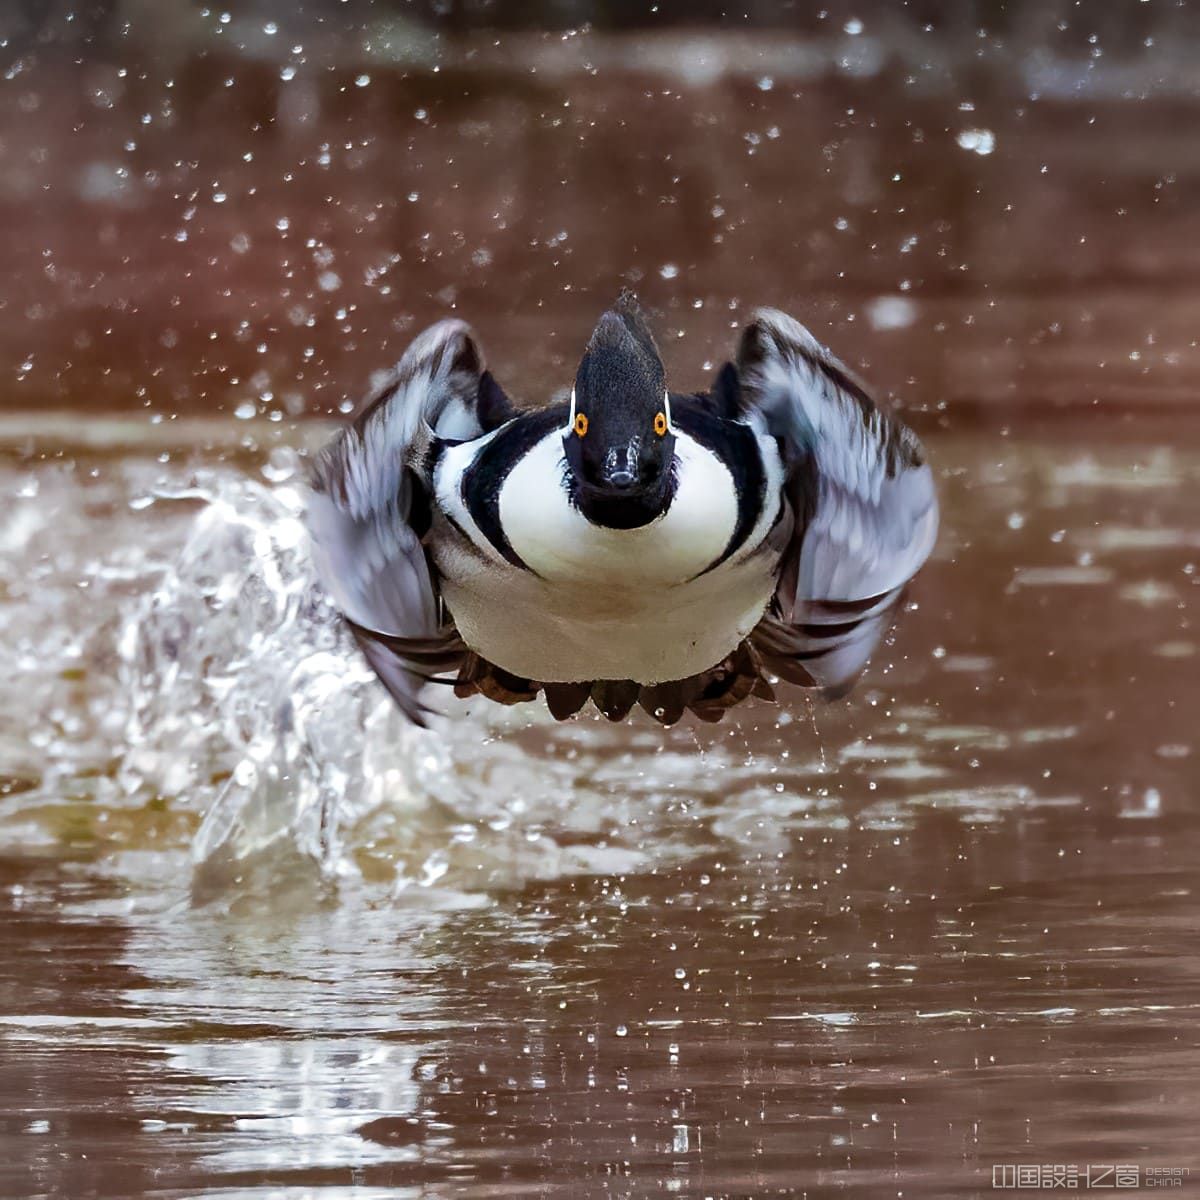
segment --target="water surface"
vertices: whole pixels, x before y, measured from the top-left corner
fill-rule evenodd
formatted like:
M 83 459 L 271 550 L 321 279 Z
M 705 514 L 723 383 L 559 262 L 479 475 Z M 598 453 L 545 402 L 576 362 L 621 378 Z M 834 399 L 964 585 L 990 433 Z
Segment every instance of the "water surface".
M 60 421 L 6 416 L 0 475 L 0 827 L 0 1190 L 9 1195 L 87 1196 L 904 1195 L 984 1195 L 996 1163 L 1190 1165 L 1200 1087 L 1196 590 L 1200 576 L 1200 424 L 1107 418 L 1068 430 L 926 432 L 942 490 L 944 534 L 894 637 L 848 701 L 812 706 L 799 691 L 717 726 L 551 722 L 538 708 L 457 707 L 429 733 L 404 728 L 357 659 L 312 582 L 299 518 L 298 455 L 322 433 L 263 422 Z

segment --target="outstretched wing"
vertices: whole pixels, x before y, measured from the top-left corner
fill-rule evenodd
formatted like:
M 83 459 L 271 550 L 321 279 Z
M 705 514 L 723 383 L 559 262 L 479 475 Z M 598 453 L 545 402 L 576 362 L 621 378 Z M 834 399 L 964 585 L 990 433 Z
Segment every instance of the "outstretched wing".
M 468 440 L 502 417 L 508 403 L 485 370 L 482 354 L 467 324 L 448 319 L 423 332 L 408 348 L 391 377 L 366 401 L 353 421 L 317 455 L 311 469 L 308 520 L 317 570 L 326 591 L 346 619 L 369 662 L 405 714 L 418 723 L 426 710 L 418 698 L 419 687 L 430 675 L 455 668 L 464 650 L 452 628 L 443 626 L 437 582 L 421 541 L 430 521 L 426 455 L 436 439 Z
M 880 411 L 859 381 L 797 322 L 779 311 L 762 309 L 743 333 L 736 362 L 742 405 L 749 419 L 777 439 L 784 457 L 786 498 L 794 523 L 781 527 L 786 538 L 774 608 L 755 631 L 751 641 L 770 669 L 791 680 L 841 695 L 854 683 L 892 621 L 905 587 L 931 553 L 937 535 L 938 513 L 932 473 L 917 439 L 902 423 Z

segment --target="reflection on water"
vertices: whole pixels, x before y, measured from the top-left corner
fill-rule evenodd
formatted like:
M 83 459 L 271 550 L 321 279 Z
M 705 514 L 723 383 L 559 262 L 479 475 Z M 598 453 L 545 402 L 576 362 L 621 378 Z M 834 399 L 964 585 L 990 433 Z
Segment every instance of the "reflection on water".
M 47 458 L 39 436 L 11 436 L 0 461 L 0 834 L 7 849 L 0 867 L 0 1190 L 7 1194 L 372 1194 L 738 1194 L 837 1187 L 861 1196 L 982 1194 L 995 1161 L 1188 1164 L 1192 1114 L 1200 1100 L 1195 706 L 1200 428 L 1156 428 L 1097 425 L 1089 442 L 928 435 L 941 478 L 945 534 L 896 635 L 849 701 L 814 708 L 798 693 L 716 728 L 552 722 L 537 709 L 457 708 L 430 732 L 407 729 L 390 710 L 312 586 L 298 511 L 299 435 L 247 424 L 228 446 L 217 424 L 135 437 L 123 425 L 83 424 Z

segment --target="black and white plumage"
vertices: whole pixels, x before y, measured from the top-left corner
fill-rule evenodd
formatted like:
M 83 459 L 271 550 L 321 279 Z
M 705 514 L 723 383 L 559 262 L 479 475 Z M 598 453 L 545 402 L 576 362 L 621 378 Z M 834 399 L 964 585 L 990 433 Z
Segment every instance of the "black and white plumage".
M 712 721 L 750 694 L 773 700 L 771 675 L 836 696 L 851 687 L 893 619 L 906 586 L 934 547 L 938 517 L 932 473 L 912 432 L 876 408 L 862 385 L 797 322 L 777 310 L 759 310 L 708 394 L 670 394 L 655 342 L 634 300 L 626 296 L 600 319 L 580 363 L 570 401 L 535 410 L 517 410 L 491 377 L 472 331 L 461 320 L 442 321 L 415 339 L 392 376 L 312 465 L 309 523 L 319 575 L 372 666 L 404 712 L 418 722 L 426 711 L 421 688 L 434 680 L 505 703 L 532 700 L 542 691 L 554 716 L 563 720 L 591 701 L 610 719 L 622 720 L 636 703 L 665 725 L 689 711 Z

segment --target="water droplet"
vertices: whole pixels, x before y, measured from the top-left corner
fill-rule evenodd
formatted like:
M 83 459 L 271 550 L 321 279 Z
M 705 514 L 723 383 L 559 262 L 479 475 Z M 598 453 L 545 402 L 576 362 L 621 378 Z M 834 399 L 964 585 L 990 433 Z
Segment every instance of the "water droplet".
M 995 147 L 995 136 L 992 131 L 985 129 L 968 129 L 960 132 L 956 137 L 957 144 L 963 149 L 984 156 L 991 154 Z
M 913 324 L 917 314 L 917 306 L 911 299 L 901 296 L 883 296 L 870 301 L 866 306 L 866 315 L 872 329 L 883 330 L 905 328 Z

